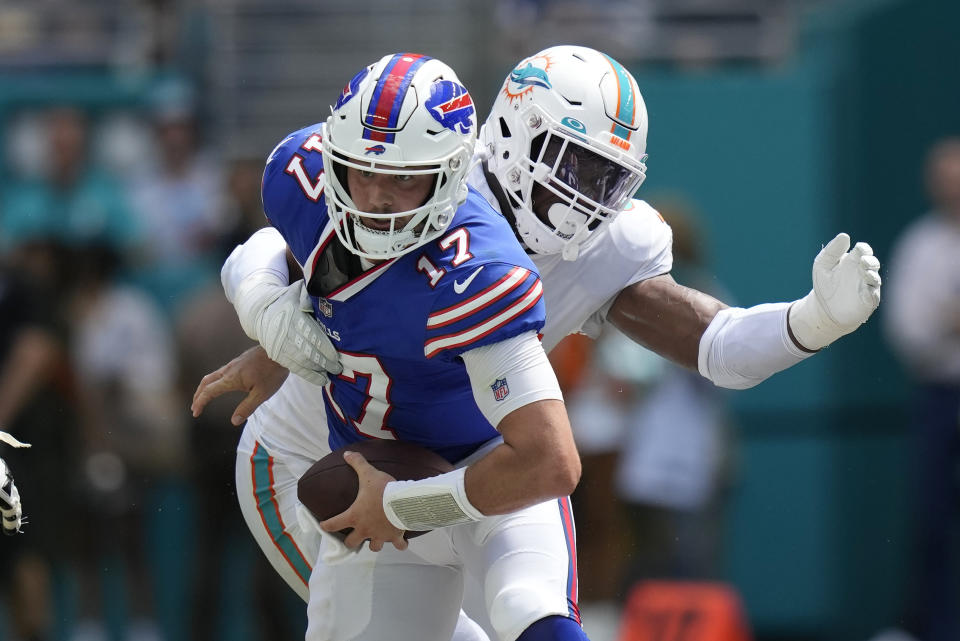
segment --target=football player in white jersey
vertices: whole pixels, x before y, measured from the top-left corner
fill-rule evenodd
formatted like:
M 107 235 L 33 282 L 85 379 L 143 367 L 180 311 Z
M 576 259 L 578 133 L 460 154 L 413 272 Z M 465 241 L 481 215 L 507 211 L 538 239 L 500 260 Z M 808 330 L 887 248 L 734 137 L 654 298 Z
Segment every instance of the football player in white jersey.
M 732 308 L 706 294 L 677 284 L 671 277 L 671 230 L 644 201 L 630 199 L 645 177 L 646 110 L 634 77 L 610 57 L 588 48 L 559 45 L 522 60 L 508 76 L 481 133 L 477 164 L 470 183 L 508 218 L 541 274 L 547 313 L 542 342 L 548 351 L 568 334 L 578 332 L 596 337 L 604 323 L 612 323 L 641 345 L 694 370 L 719 386 L 735 389 L 747 388 L 810 356 L 866 321 L 880 302 L 879 263 L 865 242 L 849 250 L 849 236 L 840 233 L 817 255 L 813 265 L 813 289 L 798 301 Z M 296 283 L 275 295 L 271 304 L 255 310 L 271 329 L 268 336 L 253 335 L 261 344 L 203 379 L 194 397 L 193 410 L 196 415 L 210 399 L 229 391 L 247 391 L 233 418 L 237 425 L 247 420 L 237 456 L 238 495 L 247 524 L 276 569 L 301 596 L 308 598 L 307 581 L 319 547 L 319 533 L 297 518 L 296 481 L 312 462 L 329 452 L 323 433 L 323 404 L 318 385 L 339 368 L 334 348 L 312 316 L 300 310 L 300 286 Z M 223 269 L 224 286 L 231 293 L 265 267 L 263 257 L 276 240 L 276 231 L 263 229 L 235 251 Z M 462 616 L 455 639 L 479 639 L 483 635 Z M 282 366 L 298 374 L 282 379 Z M 233 297 L 238 309 L 251 307 Z

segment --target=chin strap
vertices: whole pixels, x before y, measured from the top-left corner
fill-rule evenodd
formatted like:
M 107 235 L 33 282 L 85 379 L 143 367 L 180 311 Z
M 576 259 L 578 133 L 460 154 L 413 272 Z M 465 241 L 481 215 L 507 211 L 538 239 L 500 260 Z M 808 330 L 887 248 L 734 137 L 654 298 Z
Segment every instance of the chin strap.
M 487 160 L 481 161 L 481 167 L 485 178 L 490 189 L 498 203 L 500 211 L 511 227 L 517 239 L 525 249 L 527 253 L 533 253 L 526 245 L 519 234 L 517 227 L 513 206 L 509 197 L 496 177 L 489 170 Z

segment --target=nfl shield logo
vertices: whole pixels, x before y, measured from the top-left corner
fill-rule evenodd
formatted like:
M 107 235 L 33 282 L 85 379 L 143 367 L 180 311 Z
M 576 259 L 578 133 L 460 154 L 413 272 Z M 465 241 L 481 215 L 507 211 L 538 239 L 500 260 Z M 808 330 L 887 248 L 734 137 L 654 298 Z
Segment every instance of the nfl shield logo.
M 333 313 L 333 308 L 332 304 L 327 299 L 320 297 L 318 300 L 318 308 L 321 314 L 328 318 L 332 317 Z
M 491 386 L 495 400 L 500 401 L 504 400 L 509 394 L 509 388 L 506 379 L 497 379 Z

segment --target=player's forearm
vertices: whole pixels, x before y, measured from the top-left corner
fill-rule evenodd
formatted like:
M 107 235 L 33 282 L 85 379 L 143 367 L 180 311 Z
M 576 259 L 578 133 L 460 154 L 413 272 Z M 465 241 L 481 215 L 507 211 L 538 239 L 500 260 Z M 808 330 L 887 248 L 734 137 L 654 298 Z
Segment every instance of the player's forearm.
M 411 530 L 445 527 L 478 520 L 486 516 L 506 513 L 571 493 L 579 480 L 580 464 L 557 380 L 534 330 L 502 341 L 470 350 L 461 355 L 469 375 L 478 407 L 503 436 L 503 442 L 469 467 L 419 481 L 394 481 L 387 484 L 383 496 L 384 512 L 396 528 Z M 421 514 L 428 507 L 429 519 Z
M 391 481 L 386 484 L 382 497 L 383 513 L 396 528 L 413 531 L 458 525 L 480 520 L 486 516 L 509 513 L 544 501 L 569 495 L 579 481 L 580 465 L 562 402 L 557 400 L 544 400 L 514 411 L 505 419 L 504 442 L 468 467 L 417 481 Z
M 879 302 L 879 263 L 866 243 L 858 243 L 849 253 L 849 236 L 841 233 L 816 256 L 813 272 L 814 289 L 806 296 L 792 303 L 774 303 L 745 308 L 730 308 L 706 294 L 679 285 L 667 274 L 631 285 L 617 297 L 606 318 L 637 342 L 683 365 L 694 367 L 706 378 L 718 386 L 733 389 L 749 388 L 778 372 L 798 363 L 838 338 L 854 330 L 868 318 Z
M 727 307 L 724 303 L 705 293 L 677 284 L 669 273 L 636 283 L 626 288 L 618 295 L 607 316 L 607 320 L 635 342 L 688 369 L 696 370 L 698 362 L 698 346 L 702 336 L 719 311 Z
M 699 373 L 717 386 L 732 389 L 744 389 L 752 387 L 781 371 L 802 361 L 815 353 L 799 346 L 791 334 L 788 318 L 791 303 L 770 303 L 747 308 L 728 308 L 721 311 L 706 330 L 699 344 Z
M 579 481 L 581 468 L 572 437 L 565 438 L 559 430 L 557 434 L 548 437 L 534 448 L 519 449 L 508 443 L 501 444 L 482 459 L 467 468 L 465 479 L 465 489 L 471 504 L 486 516 L 512 512 L 548 500 L 570 495 Z M 559 407 L 552 410 L 558 414 L 564 413 L 562 420 L 566 419 L 562 403 L 553 400 Z
M 276 229 L 266 228 L 256 232 L 242 245 L 237 246 L 227 259 L 221 271 L 221 279 L 227 299 L 234 305 L 243 330 L 254 340 L 261 340 L 257 330 L 261 313 L 278 295 L 289 279 L 286 256 L 287 252 L 286 244 Z

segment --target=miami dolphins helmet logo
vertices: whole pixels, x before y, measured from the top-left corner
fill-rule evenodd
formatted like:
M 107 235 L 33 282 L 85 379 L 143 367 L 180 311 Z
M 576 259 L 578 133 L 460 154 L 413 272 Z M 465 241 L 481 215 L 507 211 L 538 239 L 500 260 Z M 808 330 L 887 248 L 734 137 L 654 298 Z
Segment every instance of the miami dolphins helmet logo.
M 553 63 L 547 55 L 538 55 L 523 61 L 510 73 L 503 87 L 502 92 L 512 105 L 514 100 L 521 99 L 536 87 L 551 89 L 552 85 L 548 72 Z
M 533 66 L 532 63 L 527 63 L 526 67 L 514 69 L 510 75 L 510 81 L 515 84 L 541 86 L 551 89 L 551 84 L 545 71 Z

